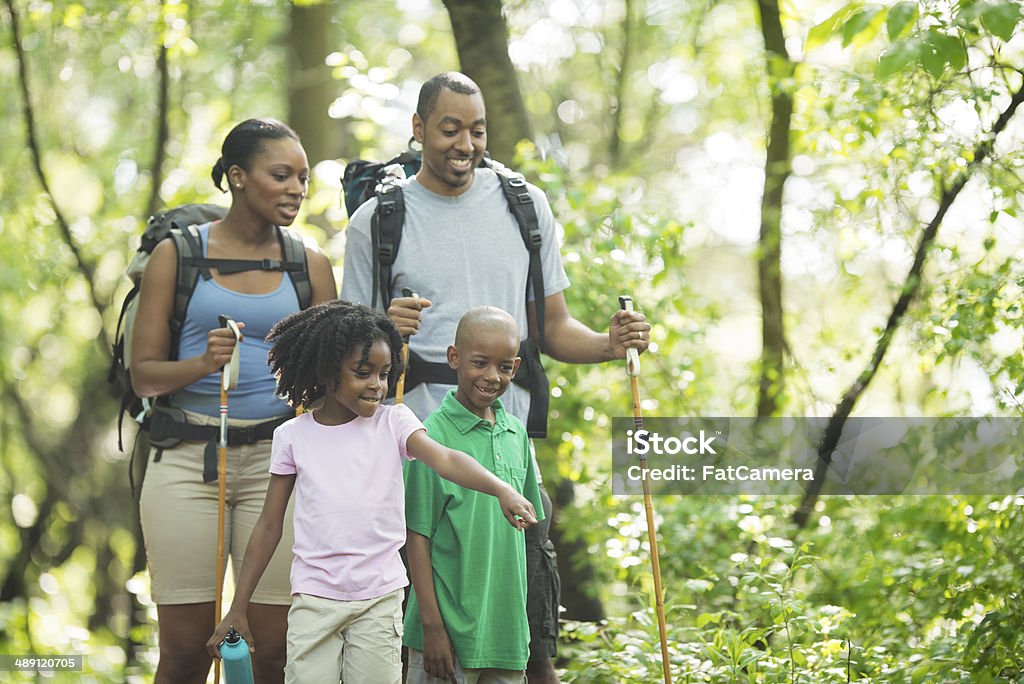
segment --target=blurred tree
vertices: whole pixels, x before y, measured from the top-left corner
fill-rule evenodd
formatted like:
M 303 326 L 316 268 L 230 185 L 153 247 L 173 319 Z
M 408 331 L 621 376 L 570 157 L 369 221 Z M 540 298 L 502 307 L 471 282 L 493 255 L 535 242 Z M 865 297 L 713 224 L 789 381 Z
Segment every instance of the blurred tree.
M 311 167 L 325 159 L 333 159 L 346 156 L 350 151 L 345 149 L 344 128 L 329 116 L 330 107 L 338 94 L 338 88 L 325 61 L 328 55 L 335 49 L 334 20 L 338 10 L 338 3 L 332 0 L 292 1 L 289 16 L 290 21 L 286 44 L 289 56 L 287 81 L 288 123 L 298 134 L 304 145 Z
M 787 49 L 777 0 L 758 0 L 760 23 L 765 49 L 765 73 L 771 100 L 764 170 L 764 188 L 761 201 L 760 233 L 758 243 L 758 279 L 761 308 L 761 328 L 762 346 L 756 415 L 760 418 L 776 415 L 781 406 L 784 389 L 786 339 L 784 326 L 782 268 L 781 264 L 783 196 L 786 181 L 791 172 L 790 144 L 795 66 Z
M 488 146 L 493 158 L 509 163 L 513 159 L 517 142 L 531 138 L 531 126 L 519 87 L 516 71 L 508 55 L 508 31 L 502 11 L 502 0 L 443 0 L 449 14 L 453 35 L 457 46 L 461 71 L 475 81 L 480 87 L 485 99 L 488 122 Z

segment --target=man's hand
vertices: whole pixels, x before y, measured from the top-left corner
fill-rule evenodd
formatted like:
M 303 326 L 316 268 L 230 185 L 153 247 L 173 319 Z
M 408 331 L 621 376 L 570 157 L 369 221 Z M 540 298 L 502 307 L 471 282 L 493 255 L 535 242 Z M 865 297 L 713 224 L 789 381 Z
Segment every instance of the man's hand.
M 416 334 L 420 326 L 422 309 L 429 307 L 433 303 L 422 297 L 399 297 L 392 300 L 386 313 L 398 329 L 400 334 L 403 338 Z
M 635 311 L 619 310 L 611 317 L 608 336 L 610 344 L 616 359 L 626 359 L 626 348 L 636 348 L 640 354 L 649 348 L 651 327 L 644 315 Z

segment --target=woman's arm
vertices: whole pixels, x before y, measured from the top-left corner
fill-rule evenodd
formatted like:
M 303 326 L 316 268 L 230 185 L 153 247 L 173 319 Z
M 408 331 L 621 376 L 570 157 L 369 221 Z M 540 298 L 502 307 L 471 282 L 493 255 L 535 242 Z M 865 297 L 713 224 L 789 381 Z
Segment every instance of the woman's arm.
M 327 257 L 321 252 L 307 246 L 306 253 L 312 292 L 311 304 L 315 305 L 333 300 L 338 297 L 338 290 L 332 267 Z
M 466 488 L 482 492 L 497 497 L 503 513 L 510 524 L 519 529 L 523 529 L 537 522 L 535 511 L 531 503 L 509 485 L 482 466 L 473 458 L 462 452 L 443 446 L 428 436 L 424 429 L 416 430 L 407 440 L 407 449 L 408 453 L 432 469 L 445 479 Z

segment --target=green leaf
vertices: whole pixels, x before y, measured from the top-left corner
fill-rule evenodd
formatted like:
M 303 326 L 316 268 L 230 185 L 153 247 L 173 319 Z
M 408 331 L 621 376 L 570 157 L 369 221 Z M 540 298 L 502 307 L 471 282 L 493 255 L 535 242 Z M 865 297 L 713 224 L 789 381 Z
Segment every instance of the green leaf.
M 896 40 L 903 36 L 917 19 L 919 12 L 917 2 L 903 1 L 894 5 L 889 9 L 886 21 L 887 34 L 890 40 Z
M 880 14 L 883 8 L 879 6 L 871 6 L 854 14 L 849 20 L 845 22 L 843 29 L 843 46 L 846 47 L 856 38 L 862 33 L 867 32 L 867 35 L 862 36 L 862 40 L 867 41 L 874 37 L 881 25 L 873 25 L 876 18 L 880 18 Z M 868 30 L 874 28 L 873 32 Z
M 810 29 L 805 44 L 805 51 L 810 51 L 828 42 L 845 24 L 850 17 L 862 8 L 863 3 L 855 2 L 841 8 L 826 19 Z
M 914 38 L 895 43 L 885 50 L 880 57 L 876 72 L 880 78 L 886 78 L 898 72 L 919 59 L 923 50 L 923 45 L 919 39 Z
M 709 623 L 718 623 L 721 618 L 721 613 L 702 613 L 697 617 L 696 624 L 697 628 L 702 628 Z
M 966 63 L 966 51 L 961 41 L 953 36 L 932 30 L 925 39 L 925 48 L 922 52 L 921 60 L 926 69 L 935 77 L 939 77 L 944 73 L 947 63 L 955 70 L 962 69 Z
M 1017 24 L 1021 18 L 1021 8 L 1016 4 L 1008 2 L 985 6 L 981 13 L 981 23 L 990 32 L 1005 41 L 1009 41 L 1014 34 Z

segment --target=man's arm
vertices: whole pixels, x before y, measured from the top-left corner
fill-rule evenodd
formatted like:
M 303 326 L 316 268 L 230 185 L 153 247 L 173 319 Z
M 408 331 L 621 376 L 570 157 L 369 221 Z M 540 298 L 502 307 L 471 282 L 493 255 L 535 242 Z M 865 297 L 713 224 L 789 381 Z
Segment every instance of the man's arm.
M 608 333 L 604 334 L 594 331 L 573 317 L 569 311 L 562 291 L 545 297 L 545 353 L 555 360 L 572 363 L 597 363 L 626 358 L 626 348 L 634 348 L 642 353 L 649 347 L 651 327 L 642 313 L 631 311 L 617 310 L 610 320 Z M 539 339 L 536 324 L 536 309 L 531 301 L 527 306 L 531 337 Z
M 436 598 L 430 555 L 430 539 L 408 528 L 406 547 L 410 576 L 418 603 L 424 635 L 423 649 L 424 669 L 431 676 L 451 680 L 455 684 L 455 652 L 445 629 Z
M 372 279 L 374 257 L 370 235 L 370 220 L 375 210 L 377 200 L 371 199 L 359 208 L 351 217 L 347 228 L 340 298 L 369 306 L 372 301 Z

